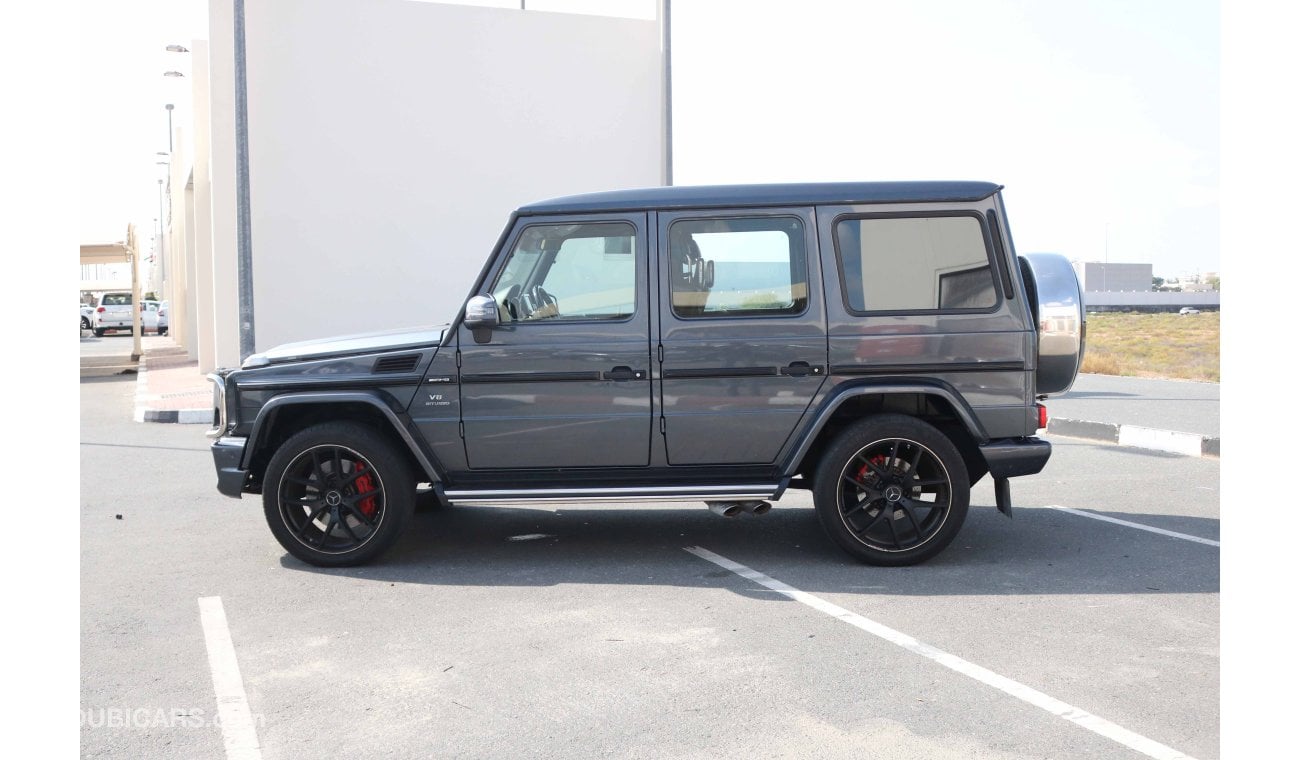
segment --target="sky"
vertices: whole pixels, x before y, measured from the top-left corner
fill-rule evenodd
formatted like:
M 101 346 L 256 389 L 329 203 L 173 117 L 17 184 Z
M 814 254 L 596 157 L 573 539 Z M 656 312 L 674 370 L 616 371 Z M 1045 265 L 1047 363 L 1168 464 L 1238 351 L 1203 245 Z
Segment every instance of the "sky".
M 179 106 L 172 116 L 180 124 L 188 110 L 190 62 L 188 54 L 166 52 L 166 45 L 178 44 L 188 48 L 192 39 L 206 37 L 206 4 L 190 0 L 134 0 L 112 3 L 83 0 L 80 6 L 80 84 L 81 238 L 83 242 L 122 240 L 128 222 L 136 223 L 142 241 L 150 239 L 149 229 L 158 216 L 159 192 L 157 180 L 165 175 L 165 167 L 156 164 L 169 149 L 166 102 Z M 186 77 L 164 77 L 166 71 L 180 71 Z
M 1076 260 L 1151 263 L 1157 276 L 1177 277 L 1219 270 L 1219 8 L 1206 0 L 1048 2 L 1013 0 L 894 2 L 807 0 L 798 3 L 678 0 L 671 5 L 675 184 L 850 180 L 970 179 L 1001 183 L 1019 252 L 1054 251 Z M 163 71 L 190 72 L 189 54 L 166 52 L 164 47 L 206 37 L 206 3 L 198 0 L 136 0 L 120 3 L 82 2 L 81 95 L 81 124 L 81 236 L 84 241 L 122 239 L 127 222 L 135 222 L 147 247 L 158 215 L 159 151 L 168 151 L 166 102 L 175 103 L 174 119 L 183 124 L 188 112 L 189 77 L 163 77 Z M 646 18 L 655 16 L 655 0 L 524 0 L 530 11 L 610 12 Z M 466 4 L 519 7 L 509 0 L 466 0 Z

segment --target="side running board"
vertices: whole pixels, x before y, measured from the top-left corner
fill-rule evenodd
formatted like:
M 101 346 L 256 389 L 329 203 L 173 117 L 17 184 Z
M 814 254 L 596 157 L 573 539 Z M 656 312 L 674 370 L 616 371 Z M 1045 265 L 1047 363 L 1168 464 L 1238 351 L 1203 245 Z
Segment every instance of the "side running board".
M 448 502 L 455 505 L 505 505 L 513 503 L 667 501 L 757 501 L 778 499 L 784 488 L 783 483 L 713 486 L 664 486 L 601 488 L 500 489 L 488 490 L 447 490 L 443 492 Z

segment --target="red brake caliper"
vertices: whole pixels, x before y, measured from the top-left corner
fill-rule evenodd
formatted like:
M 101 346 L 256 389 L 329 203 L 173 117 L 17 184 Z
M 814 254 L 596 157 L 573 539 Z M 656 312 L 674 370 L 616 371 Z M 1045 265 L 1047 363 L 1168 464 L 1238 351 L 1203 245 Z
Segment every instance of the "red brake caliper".
M 873 481 L 867 480 L 870 473 L 876 481 L 878 479 L 868 465 L 864 464 L 858 472 L 858 478 L 859 482 L 871 484 Z M 883 469 L 887 460 L 884 455 L 877 455 L 868 460 L 879 468 Z
M 363 494 L 372 492 L 376 490 L 375 485 L 369 473 L 359 476 L 355 483 L 357 494 Z M 373 518 L 378 508 L 377 502 L 375 497 L 371 496 L 361 500 L 358 505 L 361 512 L 368 518 Z M 355 467 L 359 471 L 364 471 L 366 468 L 364 463 L 358 462 Z

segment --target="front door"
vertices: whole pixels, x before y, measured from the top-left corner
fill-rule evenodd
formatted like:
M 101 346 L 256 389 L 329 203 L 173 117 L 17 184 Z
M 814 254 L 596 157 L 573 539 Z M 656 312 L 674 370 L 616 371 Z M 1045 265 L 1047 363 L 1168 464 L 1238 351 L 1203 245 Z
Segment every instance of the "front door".
M 645 214 L 625 214 L 518 220 L 504 249 L 509 252 L 486 277 L 481 295 L 491 295 L 497 303 L 502 325 L 490 330 L 459 329 L 461 407 L 466 457 L 471 470 L 575 467 L 648 466 L 652 428 L 648 291 L 649 273 Z

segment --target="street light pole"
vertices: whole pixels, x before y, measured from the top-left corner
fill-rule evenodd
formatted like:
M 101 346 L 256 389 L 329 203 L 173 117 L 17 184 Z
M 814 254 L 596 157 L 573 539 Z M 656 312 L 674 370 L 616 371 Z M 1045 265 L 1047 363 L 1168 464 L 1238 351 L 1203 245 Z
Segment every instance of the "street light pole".
M 160 270 L 160 275 L 165 293 L 169 289 L 169 283 L 167 279 L 167 265 L 165 241 L 164 203 L 163 188 L 163 178 L 158 178 L 160 211 L 159 222 L 159 235 L 157 249 L 157 253 Z
M 165 105 L 168 116 L 168 129 L 169 149 L 169 153 L 174 152 L 172 118 L 172 112 L 174 108 L 173 104 L 169 103 Z

